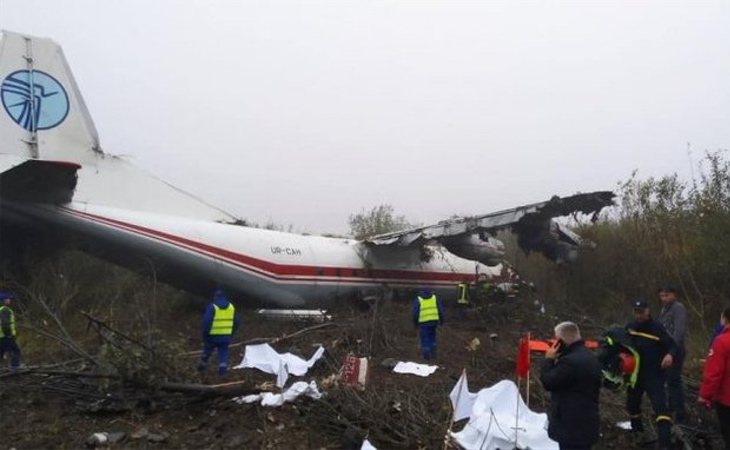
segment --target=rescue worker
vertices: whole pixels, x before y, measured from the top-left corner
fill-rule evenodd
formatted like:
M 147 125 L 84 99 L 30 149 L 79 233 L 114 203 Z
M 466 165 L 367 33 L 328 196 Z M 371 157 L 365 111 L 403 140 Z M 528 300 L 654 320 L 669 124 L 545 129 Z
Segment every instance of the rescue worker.
M 555 327 L 556 342 L 545 354 L 545 358 L 541 366 L 540 379 L 545 389 L 551 393 L 548 432 L 549 437 L 559 443 L 560 450 L 587 450 L 599 440 L 599 399 L 601 384 L 601 369 L 598 359 L 585 345 L 577 325 L 571 322 L 562 322 Z
M 730 306 L 721 313 L 721 323 L 724 329 L 714 340 L 704 367 L 703 381 L 699 391 L 698 401 L 710 408 L 714 405 L 717 415 L 726 450 L 730 450 Z
M 637 362 L 639 359 L 638 351 L 632 346 L 631 338 L 625 327 L 616 326 L 611 328 L 605 333 L 604 338 L 601 343 L 601 350 L 598 357 L 602 367 L 603 381 L 603 386 L 616 391 L 629 387 L 635 386 L 638 380 L 638 367 Z
M 437 327 L 442 325 L 444 321 L 444 314 L 440 303 L 435 294 L 430 289 L 422 289 L 413 304 L 412 309 L 413 324 L 419 329 L 421 352 L 424 359 L 429 360 L 436 357 L 437 345 Z
M 659 321 L 673 339 L 676 345 L 676 353 L 673 364 L 667 371 L 667 387 L 669 408 L 674 414 L 675 422 L 682 423 L 686 421 L 686 415 L 682 377 L 683 365 L 686 353 L 685 342 L 685 337 L 687 333 L 687 311 L 684 305 L 678 299 L 679 289 L 673 285 L 668 283 L 659 287 L 658 294 L 663 305 L 659 317 Z
M 9 351 L 10 357 L 10 362 L 11 370 L 17 370 L 20 366 L 21 351 L 16 341 L 17 334 L 15 316 L 14 312 L 11 308 L 11 304 L 14 297 L 12 294 L 5 292 L 0 292 L 0 299 L 2 302 L 2 306 L 0 306 L 0 361 L 4 358 L 5 353 Z
M 672 364 L 677 347 L 671 337 L 660 323 L 652 318 L 648 304 L 644 299 L 634 301 L 633 307 L 635 319 L 625 326 L 631 341 L 631 347 L 635 349 L 638 355 L 638 374 L 635 385 L 629 385 L 627 392 L 627 410 L 630 416 L 632 432 L 640 433 L 639 438 L 646 436 L 641 416 L 641 403 L 644 392 L 646 392 L 656 416 L 659 449 L 666 450 L 671 448 L 671 436 L 672 418 L 668 407 L 664 388 L 667 376 L 667 370 Z M 652 439 L 643 439 L 644 444 Z
M 214 292 L 214 298 L 212 303 L 207 307 L 203 317 L 202 326 L 202 333 L 204 344 L 203 352 L 198 367 L 198 371 L 202 374 L 206 372 L 209 359 L 216 348 L 218 351 L 218 374 L 221 378 L 227 374 L 229 362 L 229 355 L 228 348 L 231 340 L 231 336 L 236 332 L 239 326 L 239 319 L 235 312 L 235 307 L 228 299 L 224 291 L 219 289 Z
M 469 306 L 470 302 L 470 293 L 469 291 L 470 287 L 468 282 L 464 281 L 457 285 L 457 308 L 459 319 L 462 320 L 466 317 L 466 310 Z

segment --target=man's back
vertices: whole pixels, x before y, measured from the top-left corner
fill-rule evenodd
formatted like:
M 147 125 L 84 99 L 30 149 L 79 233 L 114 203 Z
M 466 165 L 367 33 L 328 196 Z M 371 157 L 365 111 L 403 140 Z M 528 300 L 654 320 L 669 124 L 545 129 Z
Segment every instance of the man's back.
M 563 445 L 590 446 L 598 440 L 599 434 L 599 399 L 601 384 L 601 368 L 597 357 L 588 349 L 582 340 L 569 345 L 555 362 L 545 360 L 541 373 L 541 380 L 545 388 L 551 392 L 551 398 L 549 432 L 550 437 Z

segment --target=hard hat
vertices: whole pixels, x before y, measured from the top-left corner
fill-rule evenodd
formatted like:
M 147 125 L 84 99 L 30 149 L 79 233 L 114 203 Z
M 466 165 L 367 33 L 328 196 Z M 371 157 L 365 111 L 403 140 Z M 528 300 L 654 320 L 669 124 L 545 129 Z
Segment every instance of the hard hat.
M 636 360 L 634 356 L 630 354 L 624 353 L 620 353 L 619 356 L 621 360 L 621 370 L 624 375 L 631 375 L 634 371 L 636 367 Z

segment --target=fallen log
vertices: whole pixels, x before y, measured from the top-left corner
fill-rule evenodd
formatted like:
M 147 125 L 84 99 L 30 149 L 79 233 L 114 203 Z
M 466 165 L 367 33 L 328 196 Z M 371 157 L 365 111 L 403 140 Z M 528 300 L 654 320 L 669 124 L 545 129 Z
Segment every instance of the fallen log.
M 246 381 L 235 381 L 226 383 L 211 385 L 196 383 L 189 383 L 169 382 L 160 384 L 160 389 L 165 391 L 189 394 L 197 394 L 207 396 L 237 396 L 244 395 L 257 394 L 261 391 L 245 387 Z

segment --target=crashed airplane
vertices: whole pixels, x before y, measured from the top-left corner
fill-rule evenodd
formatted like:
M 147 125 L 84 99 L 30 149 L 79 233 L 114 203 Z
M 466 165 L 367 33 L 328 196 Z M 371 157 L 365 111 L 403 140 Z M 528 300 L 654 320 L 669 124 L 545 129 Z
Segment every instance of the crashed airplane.
M 363 241 L 300 235 L 241 226 L 237 218 L 142 171 L 124 159 L 102 152 L 96 129 L 60 47 L 51 40 L 4 32 L 0 41 L 0 94 L 4 111 L 0 111 L 0 218 L 3 223 L 47 233 L 60 233 L 70 241 L 82 243 L 81 248 L 116 263 L 136 269 L 153 266 L 159 279 L 191 292 L 206 295 L 217 285 L 231 290 L 241 303 L 278 308 L 312 308 L 332 305 L 337 300 L 396 289 L 429 287 L 447 299 L 456 297 L 455 283 L 499 276 L 504 251 L 502 243 L 492 236 L 499 230 L 513 230 L 524 251 L 538 251 L 557 262 L 574 260 L 582 243 L 579 237 L 552 218 L 579 212 L 593 215 L 613 202 L 611 191 L 580 194 L 479 216 L 449 220 L 433 225 L 379 236 Z

